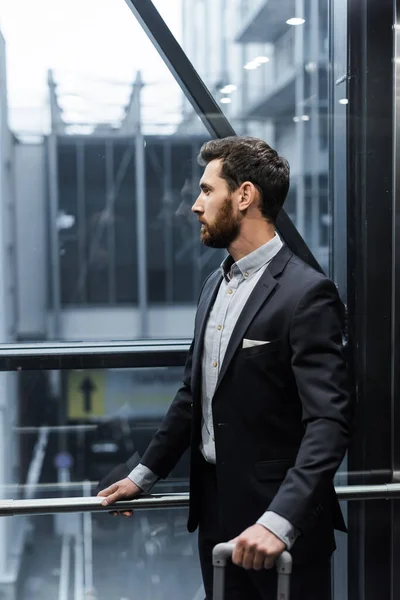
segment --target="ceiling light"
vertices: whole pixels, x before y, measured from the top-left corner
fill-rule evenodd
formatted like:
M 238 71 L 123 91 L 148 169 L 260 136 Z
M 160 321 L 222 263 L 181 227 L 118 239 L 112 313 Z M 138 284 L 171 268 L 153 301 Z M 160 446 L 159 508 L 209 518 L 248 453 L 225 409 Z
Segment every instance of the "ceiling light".
M 243 67 L 248 70 L 253 70 L 259 67 L 260 65 L 261 64 L 255 61 L 250 61 Z
M 72 228 L 75 224 L 75 217 L 74 215 L 65 213 L 65 211 L 60 211 L 56 219 L 56 226 L 58 230 L 63 230 Z
M 311 118 L 307 115 L 302 115 L 301 118 L 302 121 L 309 121 L 310 119 Z
M 231 98 L 226 97 L 222 97 L 224 98 L 221 98 L 220 102 L 224 104 L 228 104 L 232 102 Z
M 298 116 L 294 116 L 296 117 L 293 117 L 293 121 L 296 123 L 300 121 L 300 118 Z
M 220 89 L 220 92 L 228 94 L 233 92 L 236 91 L 237 87 L 236 86 L 232 84 L 228 84 Z
M 312 61 L 309 61 L 305 66 L 305 68 L 306 72 L 311 73 L 315 72 L 317 69 L 317 63 Z
M 343 98 L 339 100 L 339 103 L 342 105 L 346 105 L 348 104 L 348 100 L 347 98 Z
M 263 64 L 267 63 L 271 60 L 268 57 L 264 56 L 258 56 L 251 61 L 244 65 L 244 68 L 248 70 L 253 70 L 257 68 Z
M 295 26 L 304 24 L 305 23 L 305 19 L 298 17 L 294 17 L 289 19 L 285 22 L 289 25 Z

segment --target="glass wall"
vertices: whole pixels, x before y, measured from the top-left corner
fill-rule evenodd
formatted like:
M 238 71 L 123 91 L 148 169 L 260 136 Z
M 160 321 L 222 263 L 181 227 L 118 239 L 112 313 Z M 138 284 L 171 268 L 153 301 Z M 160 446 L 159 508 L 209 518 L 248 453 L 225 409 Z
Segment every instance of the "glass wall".
M 100 481 L 118 465 L 125 476 L 137 462 L 160 424 L 182 378 L 182 367 L 144 369 L 110 369 L 26 372 L 15 375 L 20 416 L 7 426 L 12 434 L 7 440 L 7 451 L 13 454 L 14 462 L 0 488 L 0 498 L 33 499 L 84 496 L 93 496 Z M 115 519 L 108 514 L 68 514 L 2 519 L 0 525 L 7 527 L 14 540 L 13 555 L 20 565 L 17 600 L 87 598 L 105 599 L 116 598 L 180 599 L 195 598 L 202 586 L 197 556 L 197 537 L 188 535 L 186 527 L 187 509 L 140 511 L 129 522 L 124 518 Z M 188 458 L 185 454 L 167 480 L 161 480 L 155 487 L 155 493 L 186 492 L 188 487 Z M 134 457 L 128 466 L 124 463 Z
M 183 27 L 182 46 L 238 134 L 254 135 L 263 138 L 289 160 L 291 167 L 291 189 L 286 205 L 286 210 L 325 271 L 330 271 L 333 248 L 331 242 L 333 223 L 333 189 L 328 178 L 328 164 L 333 151 L 333 140 L 329 130 L 330 117 L 336 110 L 331 92 L 334 74 L 329 65 L 336 65 L 333 49 L 333 19 L 330 15 L 330 3 L 323 0 L 311 0 L 303 2 L 272 0 L 183 0 Z M 341 4 L 336 10 L 346 14 L 346 7 Z M 165 19 L 172 24 L 172 17 L 165 10 Z M 185 109 L 190 116 L 191 112 L 188 103 Z
M 57 137 L 57 149 L 59 208 L 65 227 L 59 229 L 61 297 L 61 307 L 74 306 L 137 306 L 139 301 L 138 228 L 143 227 L 146 254 L 147 301 L 150 306 L 192 305 L 196 302 L 201 281 L 211 268 L 217 265 L 221 252 L 211 252 L 209 257 L 199 241 L 199 228 L 190 209 L 196 197 L 201 171 L 196 159 L 201 144 L 208 139 L 207 134 L 186 136 L 178 133 L 170 136 L 143 136 L 143 152 L 128 137 L 115 135 L 108 138 L 79 138 L 64 136 Z M 140 168 L 143 168 L 144 198 L 140 194 L 137 185 Z M 138 223 L 138 201 L 144 203 L 143 223 Z
M 284 209 L 325 271 L 333 277 L 348 308 L 347 350 L 361 419 L 349 457 L 334 483 L 389 483 L 396 471 L 392 457 L 397 423 L 392 423 L 396 366 L 390 350 L 396 346 L 393 291 L 392 202 L 392 6 L 374 14 L 371 2 L 302 0 L 188 0 L 143 2 L 151 12 L 156 7 L 216 101 L 213 109 L 201 119 L 184 92 L 189 77 L 179 85 L 166 65 L 175 57 L 171 51 L 164 62 L 125 2 L 78 2 L 3 0 L 0 12 L 0 367 L 0 405 L 0 497 L 37 498 L 95 494 L 97 483 L 115 467 L 144 450 L 163 417 L 182 377 L 182 365 L 163 367 L 162 359 L 133 369 L 136 358 L 118 357 L 118 343 L 169 341 L 164 348 L 166 365 L 178 339 L 185 349 L 192 334 L 197 297 L 204 278 L 221 263 L 225 253 L 200 245 L 198 224 L 190 209 L 197 195 L 201 171 L 196 159 L 200 146 L 211 137 L 211 120 L 226 118 L 238 134 L 261 136 L 290 161 L 292 184 Z M 195 537 L 185 533 L 185 510 L 141 513 L 129 522 L 104 515 L 0 519 L 0 595 L 9 600 L 81 597 L 131 599 L 132 594 L 151 600 L 202 598 Z M 337 535 L 338 550 L 334 559 L 334 600 L 376 600 L 383 578 L 385 594 L 391 585 L 396 510 L 386 512 L 383 503 L 342 505 L 351 535 Z M 162 493 L 188 490 L 188 459 L 185 455 L 170 477 L 155 488 Z
M 6 253 L 5 270 L 17 278 L 8 288 L 17 312 L 6 316 L 7 325 L 13 319 L 12 330 L 0 337 L 0 341 L 56 341 L 191 337 L 194 312 L 201 284 L 206 275 L 221 263 L 225 253 L 202 246 L 199 239 L 199 226 L 190 209 L 198 193 L 201 170 L 196 161 L 200 146 L 211 137 L 196 114 L 190 115 L 196 130 L 186 128 L 181 89 L 125 3 L 105 2 L 100 8 L 92 2 L 72 4 L 66 9 L 55 3 L 43 2 L 47 18 L 42 20 L 42 11 L 33 11 L 26 16 L 29 27 L 19 27 L 19 12 L 23 4 L 7 2 L 2 7 L 0 18 L 6 54 L 8 106 L 3 107 L 8 129 L 12 186 L 9 191 L 13 222 L 9 228 L 13 254 Z M 180 9 L 168 11 L 177 35 L 183 26 Z M 32 37 L 31 52 L 27 59 L 25 50 Z
M 5 41 L 8 107 L 5 107 L 11 159 L 11 216 L 8 211 L 10 239 L 3 242 L 14 250 L 6 255 L 4 280 L 11 300 L 2 341 L 57 341 L 191 337 L 195 304 L 203 278 L 221 263 L 225 253 L 200 245 L 198 225 L 189 208 L 196 197 L 201 170 L 195 161 L 200 146 L 210 135 L 126 4 L 104 3 L 94 10 L 91 2 L 62 9 L 56 3 L 46 4 L 46 21 L 39 11 L 27 15 L 28 28 L 18 27 L 18 2 L 6 2 L 2 8 L 0 26 Z M 301 9 L 292 2 L 233 0 L 182 0 L 169 7 L 159 1 L 157 7 L 237 133 L 262 136 L 291 162 L 291 186 L 285 209 L 324 270 L 332 273 L 334 200 L 340 201 L 327 168 L 334 151 L 329 115 L 335 114 L 337 99 L 330 94 L 333 73 L 327 68 L 333 57 L 332 30 L 327 4 L 318 0 L 304 2 Z M 24 48 L 37 31 L 28 61 Z M 91 32 L 88 44 L 87 23 Z

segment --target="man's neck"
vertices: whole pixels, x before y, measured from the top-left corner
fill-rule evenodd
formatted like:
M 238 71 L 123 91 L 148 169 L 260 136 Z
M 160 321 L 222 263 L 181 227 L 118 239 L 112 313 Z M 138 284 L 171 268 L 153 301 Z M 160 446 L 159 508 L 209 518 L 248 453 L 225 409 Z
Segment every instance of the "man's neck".
M 256 250 L 271 240 L 275 237 L 275 230 L 272 225 L 268 225 L 268 227 L 259 228 L 258 230 L 248 231 L 242 231 L 237 239 L 229 246 L 228 251 L 234 260 L 236 262 L 245 256 Z

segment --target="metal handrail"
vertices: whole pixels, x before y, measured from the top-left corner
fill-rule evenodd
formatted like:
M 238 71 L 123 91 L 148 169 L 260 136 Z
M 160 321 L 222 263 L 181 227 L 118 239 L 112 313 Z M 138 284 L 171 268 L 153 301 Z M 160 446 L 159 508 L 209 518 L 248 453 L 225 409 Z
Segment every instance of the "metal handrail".
M 76 512 L 103 512 L 145 509 L 187 508 L 189 504 L 189 493 L 172 493 L 146 496 L 142 496 L 133 500 L 120 501 L 112 505 L 106 506 L 101 505 L 103 498 L 99 497 L 84 497 L 12 500 L 0 500 L 0 516 L 34 515 Z M 360 501 L 382 499 L 389 500 L 400 498 L 400 484 L 393 484 L 346 486 L 335 487 L 339 500 L 352 501 L 356 500 Z

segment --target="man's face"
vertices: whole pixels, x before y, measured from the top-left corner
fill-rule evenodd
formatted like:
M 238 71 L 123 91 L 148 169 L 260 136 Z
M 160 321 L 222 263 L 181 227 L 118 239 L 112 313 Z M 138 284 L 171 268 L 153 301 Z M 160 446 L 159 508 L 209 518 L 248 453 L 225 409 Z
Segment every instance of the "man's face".
M 200 238 L 203 244 L 216 248 L 228 248 L 235 240 L 238 236 L 240 232 L 240 223 L 241 219 L 240 212 L 236 209 L 235 200 L 235 194 L 230 194 L 227 183 L 219 174 L 221 166 L 221 160 L 214 160 L 207 165 L 200 181 L 201 192 L 193 206 L 192 210 L 197 216 L 202 225 L 201 229 Z

